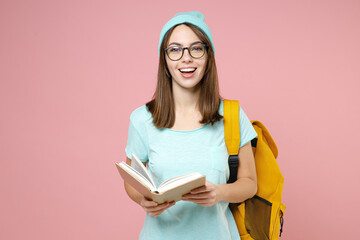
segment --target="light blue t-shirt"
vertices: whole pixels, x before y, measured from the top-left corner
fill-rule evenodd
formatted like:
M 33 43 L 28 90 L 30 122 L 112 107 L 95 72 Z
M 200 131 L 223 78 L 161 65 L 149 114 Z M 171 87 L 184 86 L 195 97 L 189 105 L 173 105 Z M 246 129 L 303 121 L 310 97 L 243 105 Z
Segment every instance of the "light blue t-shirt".
M 210 123 L 197 129 L 186 131 L 179 131 L 166 128 L 158 129 L 153 125 L 151 113 L 147 109 L 145 104 L 132 112 L 130 120 L 127 145 L 125 150 L 127 157 L 131 159 L 131 154 L 135 153 L 142 162 L 148 161 L 148 169 L 157 185 L 170 178 L 194 172 L 198 172 L 206 176 L 206 180 L 216 184 L 226 184 L 229 177 L 228 154 L 224 138 L 224 130 L 223 119 L 212 126 Z M 191 202 L 183 201 L 178 201 L 174 206 L 164 211 L 161 215 L 155 217 L 147 215 L 139 239 L 146 240 L 170 239 L 175 240 L 193 239 L 236 240 L 240 239 L 235 222 L 227 202 L 220 202 L 210 207 L 201 206 Z M 241 147 L 257 136 L 255 131 L 245 113 L 240 107 L 239 111 Z M 223 99 L 219 108 L 219 113 L 223 116 Z

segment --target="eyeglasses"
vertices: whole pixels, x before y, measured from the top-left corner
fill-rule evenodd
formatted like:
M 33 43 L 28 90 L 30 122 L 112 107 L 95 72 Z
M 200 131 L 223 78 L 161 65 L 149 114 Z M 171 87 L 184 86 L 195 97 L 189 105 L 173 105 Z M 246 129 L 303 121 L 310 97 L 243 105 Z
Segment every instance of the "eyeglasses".
M 191 57 L 197 59 L 203 57 L 208 46 L 205 44 L 195 43 L 197 44 L 194 44 L 189 47 L 172 46 L 167 48 L 165 48 L 165 51 L 170 60 L 174 61 L 178 61 L 179 60 L 183 57 L 184 51 L 186 49 L 187 49 Z

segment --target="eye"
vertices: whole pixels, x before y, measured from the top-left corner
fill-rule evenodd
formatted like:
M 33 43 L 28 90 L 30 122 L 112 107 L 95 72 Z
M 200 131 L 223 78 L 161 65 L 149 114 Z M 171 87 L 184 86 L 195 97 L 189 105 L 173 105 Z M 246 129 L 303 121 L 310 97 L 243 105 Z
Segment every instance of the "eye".
M 196 46 L 192 46 L 192 51 L 203 51 L 204 47 L 201 45 L 194 45 Z
M 181 50 L 181 48 L 179 47 L 171 47 L 171 49 L 170 47 L 168 51 L 170 52 L 174 52 L 174 53 L 182 51 Z

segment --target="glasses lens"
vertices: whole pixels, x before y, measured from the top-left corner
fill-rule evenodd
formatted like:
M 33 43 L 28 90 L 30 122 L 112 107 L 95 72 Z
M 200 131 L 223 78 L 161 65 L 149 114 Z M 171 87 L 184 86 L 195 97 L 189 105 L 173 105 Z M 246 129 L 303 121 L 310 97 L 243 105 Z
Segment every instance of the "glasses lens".
M 203 56 L 205 52 L 205 46 L 204 46 L 200 44 L 196 44 L 196 45 L 191 46 L 190 49 L 191 56 L 195 58 L 199 58 Z
M 182 49 L 179 47 L 171 47 L 167 49 L 167 53 L 168 57 L 172 60 L 176 60 L 180 59 L 180 58 L 182 54 Z

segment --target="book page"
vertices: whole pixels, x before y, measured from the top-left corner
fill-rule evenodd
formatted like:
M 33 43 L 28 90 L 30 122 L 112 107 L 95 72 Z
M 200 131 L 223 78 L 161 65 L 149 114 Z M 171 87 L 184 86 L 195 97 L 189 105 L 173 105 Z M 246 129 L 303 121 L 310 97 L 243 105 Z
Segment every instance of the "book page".
M 153 186 L 153 188 L 157 188 L 153 180 L 148 171 L 144 165 L 133 152 L 132 156 L 131 167 L 134 169 L 150 182 Z
M 122 162 L 120 163 L 116 163 L 116 165 L 117 165 L 122 169 L 134 179 L 136 179 L 136 181 L 142 183 L 140 184 L 144 185 L 153 192 L 158 190 L 156 188 L 156 187 L 152 185 L 149 180 L 137 171 L 130 166 L 125 163 L 126 162 Z M 123 179 L 128 181 L 130 180 L 128 179 Z
M 184 175 L 183 175 L 169 179 L 164 182 L 158 187 L 158 191 L 160 192 L 164 192 L 168 190 L 192 181 L 198 178 L 202 177 L 203 176 L 199 173 L 196 172 Z

